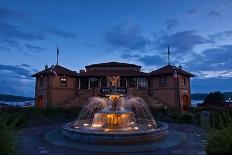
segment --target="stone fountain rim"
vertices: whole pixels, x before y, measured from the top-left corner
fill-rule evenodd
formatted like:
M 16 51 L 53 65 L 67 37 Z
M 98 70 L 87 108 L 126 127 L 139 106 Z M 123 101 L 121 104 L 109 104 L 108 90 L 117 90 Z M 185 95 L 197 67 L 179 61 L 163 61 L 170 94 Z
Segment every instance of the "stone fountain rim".
M 72 121 L 72 122 L 67 123 L 63 126 L 63 130 L 70 132 L 77 133 L 85 134 L 92 135 L 90 134 L 97 135 L 116 135 L 118 136 L 123 135 L 121 136 L 125 135 L 129 136 L 130 135 L 144 135 L 153 133 L 162 132 L 166 130 L 168 130 L 168 124 L 165 124 L 167 123 L 157 121 L 157 124 L 161 125 L 160 126 L 159 128 L 153 129 L 155 130 L 149 129 L 144 131 L 128 132 L 105 132 L 101 131 L 87 130 L 72 128 L 71 127 L 74 123 L 76 121 Z

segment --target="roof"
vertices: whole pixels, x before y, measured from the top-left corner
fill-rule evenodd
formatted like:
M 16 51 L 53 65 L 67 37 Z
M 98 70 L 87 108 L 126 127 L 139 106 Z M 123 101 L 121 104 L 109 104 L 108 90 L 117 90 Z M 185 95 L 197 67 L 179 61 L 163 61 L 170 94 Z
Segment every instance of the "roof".
M 148 75 L 148 74 L 143 72 L 132 70 L 92 70 L 90 71 L 84 72 L 80 72 L 79 76 L 90 76 L 94 77 L 101 76 L 138 76 L 136 77 L 140 76 L 144 77 Z
M 175 66 L 169 65 L 167 65 L 161 68 L 151 72 L 149 75 L 152 76 L 165 75 L 169 74 L 173 74 L 175 71 L 176 69 L 177 74 L 185 75 L 190 77 L 194 77 L 194 75 L 177 67 Z
M 52 66 L 39 72 L 32 75 L 32 77 L 37 77 L 41 75 L 46 75 L 50 74 L 54 75 L 55 73 L 59 75 L 74 76 L 78 76 L 78 74 L 74 71 L 68 69 L 62 66 L 56 65 L 54 66 Z
M 85 65 L 86 68 L 91 67 L 106 67 L 110 66 L 111 68 L 111 66 L 116 67 L 126 67 L 130 66 L 133 67 L 137 67 L 141 68 L 142 67 L 134 64 L 125 63 L 117 62 L 108 62 L 106 63 L 102 63 L 94 64 L 86 66 Z

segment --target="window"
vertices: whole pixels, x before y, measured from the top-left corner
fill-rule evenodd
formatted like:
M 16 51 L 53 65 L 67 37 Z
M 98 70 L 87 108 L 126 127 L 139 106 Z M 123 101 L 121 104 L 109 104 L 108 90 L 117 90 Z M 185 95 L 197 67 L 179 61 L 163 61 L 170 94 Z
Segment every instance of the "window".
M 124 78 L 120 78 L 120 87 L 122 87 L 126 88 L 126 79 Z
M 147 88 L 147 83 L 148 85 L 147 80 L 146 78 L 139 78 L 137 79 L 138 81 L 138 88 Z
M 67 85 L 67 78 L 61 78 L 60 81 L 60 86 L 62 86 L 66 87 Z
M 40 77 L 40 79 L 39 83 L 40 87 L 43 87 L 44 83 L 44 78 L 42 77 Z
M 80 89 L 88 89 L 88 79 L 86 78 L 80 78 Z
M 89 79 L 90 81 L 90 88 L 97 88 L 98 86 L 98 79 L 96 78 L 91 78 Z
M 165 77 L 161 77 L 159 81 L 160 86 L 167 86 L 167 78 Z
M 187 83 L 187 82 L 186 78 L 183 78 L 183 86 L 186 87 Z
M 107 82 L 106 78 L 102 78 L 101 81 L 101 87 L 107 87 Z
M 137 87 L 137 79 L 135 78 L 130 78 L 128 79 L 129 83 L 129 87 L 131 88 L 133 88 Z

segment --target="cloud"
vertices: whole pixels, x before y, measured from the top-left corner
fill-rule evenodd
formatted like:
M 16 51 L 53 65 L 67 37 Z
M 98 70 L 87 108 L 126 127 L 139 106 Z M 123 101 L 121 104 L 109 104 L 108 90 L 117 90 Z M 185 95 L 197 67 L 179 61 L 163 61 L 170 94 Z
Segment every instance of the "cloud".
M 18 40 L 29 40 L 27 41 L 34 40 L 43 40 L 45 39 L 45 35 L 42 32 L 38 31 L 27 31 L 23 30 L 18 26 L 11 24 L 10 24 L 6 22 L 5 23 L 1 22 L 0 23 L 0 39 L 6 39 L 4 40 L 8 39 L 13 41 Z
M 116 48 L 119 48 L 127 50 L 141 50 L 145 49 L 146 45 L 150 42 L 149 39 L 145 38 L 141 33 L 139 26 L 136 24 L 127 21 L 118 24 L 112 27 L 106 32 L 104 36 L 106 41 L 112 46 Z
M 158 55 L 145 55 L 145 56 L 138 58 L 137 61 L 142 62 L 144 65 L 149 66 L 161 65 L 166 63 L 164 59 L 162 59 L 164 58 Z
M 162 51 L 168 47 L 169 45 L 173 52 L 175 52 L 175 55 L 179 55 L 183 56 L 183 54 L 186 54 L 192 51 L 195 46 L 197 45 L 209 43 L 213 43 L 213 40 L 204 37 L 200 35 L 198 35 L 196 30 L 184 30 L 186 31 L 181 31 L 171 34 L 166 34 L 166 33 L 155 39 L 155 41 L 153 42 L 157 49 L 162 50 Z
M 12 51 L 8 48 L 3 46 L 0 46 L 0 51 L 8 52 Z
M 198 76 L 198 78 L 203 78 L 203 79 L 207 78 L 205 79 L 210 78 L 225 78 L 223 79 L 228 78 L 232 78 L 232 71 L 226 70 L 222 70 L 218 71 L 200 71 L 194 74 Z
M 8 65 L 0 64 L 0 74 L 4 75 L 5 76 L 0 76 L 0 93 L 16 95 L 30 96 L 34 96 L 34 81 L 31 77 L 32 72 L 29 67 L 31 67 L 30 66 L 26 64 L 18 65 L 20 66 Z
M 166 26 L 167 24 L 166 28 L 167 30 L 171 30 L 177 26 L 178 26 L 179 22 L 178 20 L 174 19 L 170 19 L 166 21 Z
M 135 55 L 127 53 L 122 53 L 121 56 L 122 58 L 127 59 L 136 59 L 142 57 L 142 56 L 138 54 L 133 54 Z
M 218 11 L 214 10 L 211 10 L 208 14 L 208 16 L 213 17 L 220 17 L 221 15 Z
M 221 78 L 212 78 L 202 79 L 196 78 L 192 78 L 191 83 L 191 88 L 193 93 L 200 92 L 205 93 L 205 92 L 209 93 L 207 92 L 218 91 L 222 91 L 224 92 L 231 91 L 231 87 L 230 83 L 232 83 L 232 78 L 225 78 L 227 79 Z
M 42 28 L 42 30 L 50 34 L 58 36 L 65 38 L 75 38 L 76 36 L 76 34 L 65 30 L 63 30 L 53 26 L 48 26 L 50 27 L 46 27 Z
M 199 13 L 199 10 L 198 10 L 194 8 L 187 10 L 187 14 L 193 16 L 194 16 Z
M 12 72 L 12 73 L 20 75 L 26 78 L 30 78 L 31 76 L 31 71 L 28 70 L 22 67 L 18 66 L 8 65 L 0 64 L 0 71 L 5 72 Z
M 26 64 L 21 64 L 20 66 L 28 68 L 31 67 L 30 65 Z
M 232 30 L 227 30 L 219 32 L 218 32 L 211 35 L 209 37 L 215 40 L 221 40 L 232 39 Z
M 224 45 L 219 47 L 211 48 L 207 49 L 201 52 L 201 54 L 195 54 L 193 57 L 193 59 L 185 64 L 189 70 L 193 71 L 195 73 L 194 74 L 198 75 L 198 78 L 213 78 L 211 77 L 220 78 L 232 78 L 232 51 L 232 45 Z
M 13 11 L 5 7 L 0 6 L 0 21 L 11 20 L 11 19 L 18 20 L 23 20 L 24 22 L 25 16 L 24 18 L 25 14 L 21 13 L 22 12 Z
M 44 48 L 37 46 L 29 44 L 26 43 L 25 45 L 28 50 L 37 51 L 37 52 L 43 50 L 44 50 Z

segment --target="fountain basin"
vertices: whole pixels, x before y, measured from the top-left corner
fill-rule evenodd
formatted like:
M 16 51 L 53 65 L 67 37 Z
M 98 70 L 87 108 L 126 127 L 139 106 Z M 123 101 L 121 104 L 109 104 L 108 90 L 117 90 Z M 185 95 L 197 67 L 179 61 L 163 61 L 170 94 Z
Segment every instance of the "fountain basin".
M 81 143 L 91 144 L 108 145 L 122 145 L 131 144 L 148 143 L 157 141 L 167 136 L 169 132 L 168 129 L 168 125 L 165 123 L 161 122 L 157 122 L 157 128 L 151 129 L 132 131 L 134 132 L 116 132 L 118 131 L 107 132 L 95 130 L 91 130 L 91 128 L 88 130 L 80 128 L 81 129 L 75 128 L 73 127 L 74 123 L 75 122 L 71 122 L 66 124 L 63 126 L 63 134 L 71 139 L 76 142 Z

